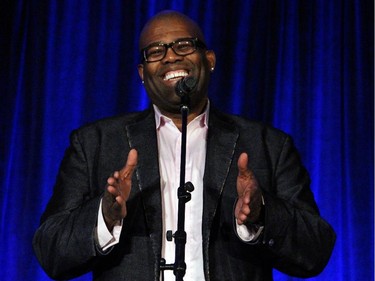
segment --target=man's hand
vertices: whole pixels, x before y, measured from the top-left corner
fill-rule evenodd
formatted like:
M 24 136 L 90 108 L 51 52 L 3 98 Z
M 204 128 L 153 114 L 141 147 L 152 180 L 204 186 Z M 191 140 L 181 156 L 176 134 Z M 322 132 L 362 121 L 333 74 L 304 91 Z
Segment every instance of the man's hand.
M 105 192 L 103 197 L 102 208 L 103 215 L 108 229 L 109 229 L 111 232 L 115 224 L 125 218 L 127 213 L 126 204 L 130 194 L 131 187 L 131 183 L 132 175 L 136 167 L 138 157 L 137 152 L 134 148 L 129 152 L 125 166 L 119 171 L 115 171 L 112 176 L 107 179 L 107 184 Z
M 238 169 L 239 171 L 237 179 L 237 188 L 238 198 L 235 209 L 235 216 L 238 224 L 240 225 L 250 223 L 256 223 L 259 219 L 261 211 L 262 205 L 262 196 L 260 188 L 258 187 L 258 183 L 252 171 L 247 167 L 248 161 L 248 156 L 246 153 L 242 153 L 238 160 Z

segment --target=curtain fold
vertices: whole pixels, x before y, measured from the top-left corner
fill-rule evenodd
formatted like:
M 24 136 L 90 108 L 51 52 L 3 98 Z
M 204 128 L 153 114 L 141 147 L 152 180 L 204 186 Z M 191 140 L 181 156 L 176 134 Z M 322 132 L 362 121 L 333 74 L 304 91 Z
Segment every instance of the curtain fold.
M 374 207 L 373 169 L 374 103 L 373 39 L 374 1 L 337 0 L 295 1 L 257 0 L 245 1 L 145 1 L 73 1 L 55 1 L 17 0 L 0 2 L 0 184 L 1 227 L 0 280 L 50 280 L 39 266 L 31 248 L 32 237 L 51 194 L 57 171 L 72 130 L 84 124 L 105 117 L 143 109 L 150 105 L 136 69 L 139 62 L 138 39 L 142 26 L 149 17 L 162 9 L 176 9 L 189 15 L 199 23 L 204 31 L 209 47 L 216 51 L 217 63 L 212 79 L 209 96 L 213 105 L 227 112 L 241 115 L 268 123 L 292 135 L 312 178 L 312 189 L 323 216 L 332 224 L 338 236 L 333 255 L 323 274 L 308 280 L 331 281 L 371 280 L 374 273 L 373 239 Z M 300 280 L 275 271 L 275 280 Z M 76 280 L 90 280 L 92 276 L 86 275 Z

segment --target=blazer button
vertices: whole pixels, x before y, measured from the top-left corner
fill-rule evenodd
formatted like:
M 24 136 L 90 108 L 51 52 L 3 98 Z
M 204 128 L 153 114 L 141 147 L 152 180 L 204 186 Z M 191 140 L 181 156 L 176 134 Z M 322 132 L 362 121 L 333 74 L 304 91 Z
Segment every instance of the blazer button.
M 268 244 L 271 248 L 273 246 L 275 242 L 273 241 L 275 240 L 271 239 L 268 241 Z

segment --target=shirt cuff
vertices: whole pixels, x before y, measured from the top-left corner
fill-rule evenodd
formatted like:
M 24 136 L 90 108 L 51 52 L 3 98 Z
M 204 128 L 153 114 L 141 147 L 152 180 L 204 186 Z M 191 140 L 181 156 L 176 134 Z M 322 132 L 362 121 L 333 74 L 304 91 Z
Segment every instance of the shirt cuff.
M 103 214 L 102 213 L 102 199 L 101 199 L 99 207 L 97 225 L 96 233 L 97 243 L 99 247 L 100 247 L 102 251 L 106 251 L 109 248 L 119 243 L 120 236 L 122 228 L 122 220 L 115 224 L 114 229 L 113 227 L 112 233 L 109 231 L 105 223 Z
M 239 238 L 245 242 L 252 242 L 256 240 L 260 235 L 262 232 L 265 226 L 255 225 L 256 224 L 248 226 L 244 225 L 245 224 L 239 225 L 236 220 L 235 225 L 236 223 L 236 230 Z

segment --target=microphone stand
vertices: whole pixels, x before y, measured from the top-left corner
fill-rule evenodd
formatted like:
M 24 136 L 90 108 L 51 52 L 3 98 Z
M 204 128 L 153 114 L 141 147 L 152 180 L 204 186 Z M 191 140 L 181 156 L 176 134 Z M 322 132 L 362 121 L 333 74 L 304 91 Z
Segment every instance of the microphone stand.
M 174 264 L 166 264 L 166 260 L 162 258 L 160 262 L 160 268 L 162 272 L 162 280 L 164 281 L 164 270 L 172 270 L 176 278 L 176 281 L 182 281 L 186 271 L 185 254 L 186 237 L 187 237 L 185 230 L 185 205 L 191 198 L 191 193 L 194 189 L 193 183 L 189 182 L 185 183 L 186 150 L 187 123 L 187 119 L 189 112 L 189 94 L 185 94 L 181 96 L 181 105 L 180 109 L 182 121 L 182 127 L 181 131 L 182 135 L 181 144 L 181 152 L 180 175 L 180 184 L 177 191 L 178 199 L 178 213 L 177 230 L 173 235 L 171 230 L 167 230 L 167 240 L 171 242 L 174 237 L 175 247 L 175 260 Z

